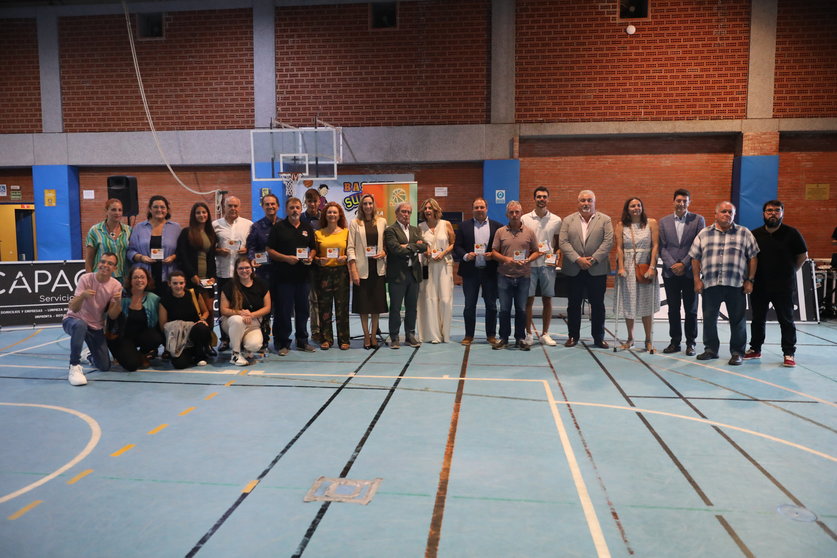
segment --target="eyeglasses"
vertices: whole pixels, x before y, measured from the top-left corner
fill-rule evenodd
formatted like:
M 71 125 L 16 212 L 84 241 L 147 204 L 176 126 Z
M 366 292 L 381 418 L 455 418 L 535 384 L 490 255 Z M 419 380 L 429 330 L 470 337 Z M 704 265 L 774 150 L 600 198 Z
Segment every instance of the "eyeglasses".
M 780 208 L 769 208 L 764 210 L 764 213 L 773 213 L 777 214 L 782 213 L 783 210 Z

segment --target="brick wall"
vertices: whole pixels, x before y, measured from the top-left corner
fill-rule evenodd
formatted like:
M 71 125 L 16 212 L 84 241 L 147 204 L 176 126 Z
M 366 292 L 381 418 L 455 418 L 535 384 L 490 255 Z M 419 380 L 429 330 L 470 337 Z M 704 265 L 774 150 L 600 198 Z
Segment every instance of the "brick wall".
M 158 130 L 231 129 L 253 128 L 253 65 L 252 12 L 248 9 L 233 10 L 170 12 L 165 15 L 165 40 L 136 41 L 137 55 L 154 124 Z M 148 130 L 134 70 L 124 16 L 107 16 L 64 17 L 59 19 L 59 31 L 63 105 L 65 132 Z
M 40 81 L 36 23 L 35 19 L 0 19 L 0 69 L 0 116 L 0 133 L 6 134 L 23 133 L 36 133 L 42 131 L 41 114 Z
M 214 211 L 214 195 L 198 196 L 180 187 L 166 168 L 152 168 L 145 167 L 132 169 L 88 168 L 80 169 L 79 178 L 80 190 L 95 190 L 95 200 L 81 200 L 81 229 L 83 242 L 90 227 L 105 218 L 104 204 L 107 199 L 107 176 L 125 174 L 137 177 L 140 212 L 135 221 L 139 222 L 146 219 L 148 199 L 153 195 L 160 194 L 167 198 L 170 206 L 171 220 L 183 226 L 188 226 L 190 209 L 196 201 L 205 201 L 212 211 L 212 219 L 218 218 Z M 226 190 L 241 199 L 240 214 L 250 220 L 252 213 L 249 166 L 176 168 L 176 171 L 181 180 L 192 189 L 203 192 L 218 189 Z
M 311 125 L 315 116 L 338 126 L 364 126 L 486 123 L 489 116 L 490 0 L 465 0 L 454 2 L 436 0 L 399 3 L 399 29 L 368 30 L 368 7 L 366 3 L 346 5 L 283 7 L 277 9 L 277 114 L 281 121 L 296 125 Z
M 799 117 L 837 117 L 837 4 L 832 0 L 779 0 L 777 32 L 774 102 L 774 117 L 780 118 Z
M 744 118 L 746 109 L 749 45 L 749 0 L 733 0 L 722 2 L 696 2 L 689 0 L 659 0 L 652 2 L 648 19 L 635 21 L 619 20 L 616 12 L 617 2 L 556 2 L 549 0 L 517 0 L 517 47 L 516 118 L 517 122 L 731 119 Z M 628 23 L 634 23 L 638 31 L 631 37 L 624 31 Z
M 741 155 L 748 156 L 777 155 L 779 152 L 779 144 L 780 138 L 778 132 L 744 132 L 741 137 Z
M 7 189 L 7 193 L 6 197 L 0 197 L 0 203 L 34 203 L 34 195 L 33 180 L 31 168 L 22 168 L 0 169 L 0 184 L 5 184 Z M 20 186 L 21 198 L 20 202 L 11 200 L 12 185 Z
M 831 235 L 837 225 L 837 134 L 783 134 L 780 143 L 780 159 L 778 197 L 785 205 L 785 222 L 799 229 L 805 238 L 809 251 L 809 256 L 813 258 L 830 258 L 832 252 L 837 252 L 831 243 Z M 806 184 L 830 184 L 830 199 L 826 201 L 805 199 Z

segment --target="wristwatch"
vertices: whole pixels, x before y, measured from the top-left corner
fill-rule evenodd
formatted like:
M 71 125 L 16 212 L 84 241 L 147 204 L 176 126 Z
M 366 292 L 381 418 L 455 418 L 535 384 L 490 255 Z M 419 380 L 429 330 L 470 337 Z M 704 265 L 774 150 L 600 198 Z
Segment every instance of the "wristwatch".
M 754 283 L 754 277 L 749 277 L 744 280 L 752 283 Z

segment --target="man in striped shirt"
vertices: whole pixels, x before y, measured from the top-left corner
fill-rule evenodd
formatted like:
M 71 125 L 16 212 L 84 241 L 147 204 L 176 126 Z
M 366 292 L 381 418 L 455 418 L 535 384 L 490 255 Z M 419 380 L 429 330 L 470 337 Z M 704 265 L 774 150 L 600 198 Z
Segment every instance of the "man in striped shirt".
M 719 343 L 717 324 L 721 302 L 726 304 L 730 328 L 730 365 L 741 365 L 746 343 L 746 294 L 752 293 L 759 249 L 754 237 L 748 229 L 734 223 L 735 207 L 730 201 L 724 201 L 717 205 L 715 211 L 715 223 L 705 228 L 697 235 L 689 253 L 692 260 L 692 268 L 696 293 L 702 294 L 704 352 L 697 356 L 698 361 L 718 358 Z

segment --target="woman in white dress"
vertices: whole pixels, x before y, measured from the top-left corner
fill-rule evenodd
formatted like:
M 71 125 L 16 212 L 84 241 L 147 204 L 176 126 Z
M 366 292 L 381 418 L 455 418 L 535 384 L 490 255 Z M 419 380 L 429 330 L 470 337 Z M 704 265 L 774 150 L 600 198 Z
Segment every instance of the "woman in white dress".
M 417 336 L 420 341 L 434 343 L 449 342 L 453 305 L 453 261 L 452 254 L 455 238 L 452 226 L 449 222 L 441 219 L 442 211 L 437 201 L 431 197 L 421 205 L 424 222 L 419 225 L 424 241 L 428 247 L 427 253 L 421 256 L 424 278 L 420 284 L 417 314 Z
M 624 316 L 627 327 L 628 340 L 619 347 L 627 350 L 633 347 L 633 327 L 635 318 L 641 317 L 645 332 L 645 349 L 653 354 L 653 315 L 660 309 L 659 285 L 656 265 L 659 248 L 659 230 L 657 221 L 646 216 L 642 202 L 639 198 L 629 198 L 624 205 L 621 219 L 614 228 L 617 253 L 618 284 L 617 315 Z M 637 264 L 647 264 L 648 268 L 643 275 L 650 282 L 641 283 L 637 281 L 636 268 Z

